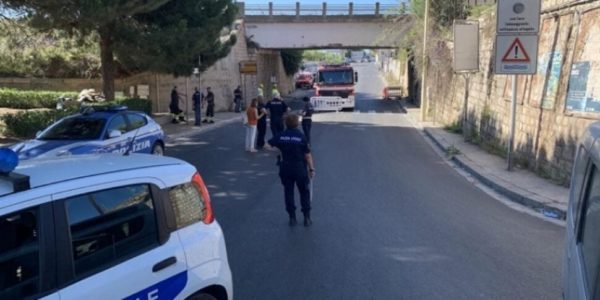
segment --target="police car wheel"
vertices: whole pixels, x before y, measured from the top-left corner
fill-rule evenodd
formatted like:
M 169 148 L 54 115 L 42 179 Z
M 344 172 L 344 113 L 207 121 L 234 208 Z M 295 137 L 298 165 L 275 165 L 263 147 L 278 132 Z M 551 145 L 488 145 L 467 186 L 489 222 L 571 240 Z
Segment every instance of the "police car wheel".
M 200 293 L 202 294 L 197 294 L 190 297 L 189 300 L 218 300 L 217 298 L 210 294 L 204 293 Z
M 163 146 L 158 143 L 155 143 L 152 149 L 152 150 L 151 154 L 154 155 L 163 156 L 164 154 L 164 150 Z

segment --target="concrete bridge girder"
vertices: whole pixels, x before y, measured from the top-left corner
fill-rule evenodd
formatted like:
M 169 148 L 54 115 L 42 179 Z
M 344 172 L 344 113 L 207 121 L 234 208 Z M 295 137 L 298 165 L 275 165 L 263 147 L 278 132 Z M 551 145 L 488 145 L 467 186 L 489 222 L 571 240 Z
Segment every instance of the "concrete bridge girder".
M 252 18 L 247 16 L 245 21 L 246 35 L 259 44 L 262 49 L 305 49 L 344 48 L 393 48 L 397 47 L 402 38 L 408 31 L 412 25 L 412 18 L 405 16 L 393 23 L 388 19 L 381 17 L 325 17 L 256 17 Z

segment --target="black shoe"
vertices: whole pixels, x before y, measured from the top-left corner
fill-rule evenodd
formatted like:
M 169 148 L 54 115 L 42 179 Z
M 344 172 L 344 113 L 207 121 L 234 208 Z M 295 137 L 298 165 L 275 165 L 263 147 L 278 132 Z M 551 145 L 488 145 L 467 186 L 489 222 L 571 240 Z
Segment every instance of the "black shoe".
M 179 122 L 175 119 L 173 119 L 172 122 L 174 124 L 178 124 Z
M 207 120 L 203 120 L 202 123 L 208 123 L 208 121 Z
M 311 221 L 310 217 L 305 217 L 304 220 L 304 226 L 306 226 L 307 227 L 312 225 L 312 219 Z
M 211 124 L 216 122 L 212 120 L 208 123 L 212 123 Z
M 289 220 L 289 225 L 291 226 L 295 226 L 297 224 L 297 220 L 295 216 L 291 216 Z

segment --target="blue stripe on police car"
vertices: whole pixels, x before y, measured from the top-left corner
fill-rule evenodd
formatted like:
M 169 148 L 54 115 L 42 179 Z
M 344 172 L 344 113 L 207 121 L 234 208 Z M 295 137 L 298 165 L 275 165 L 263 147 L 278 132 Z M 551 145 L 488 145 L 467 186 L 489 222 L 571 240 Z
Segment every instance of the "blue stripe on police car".
M 188 278 L 187 271 L 185 271 L 178 274 L 160 282 L 134 294 L 123 299 L 126 300 L 147 300 L 170 299 L 175 299 L 184 289 L 187 283 Z

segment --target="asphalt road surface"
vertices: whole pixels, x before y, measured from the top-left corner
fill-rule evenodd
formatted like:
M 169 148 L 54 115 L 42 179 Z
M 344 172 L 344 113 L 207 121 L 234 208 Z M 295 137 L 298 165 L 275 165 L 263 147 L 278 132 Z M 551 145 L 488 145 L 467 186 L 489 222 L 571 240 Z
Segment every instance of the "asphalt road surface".
M 314 183 L 313 226 L 306 228 L 300 225 L 290 229 L 284 208 L 283 189 L 278 179 L 274 153 L 265 151 L 254 154 L 244 153 L 244 126 L 235 123 L 192 138 L 182 138 L 168 148 L 168 154 L 184 159 L 196 165 L 209 186 L 217 217 L 225 233 L 232 272 L 236 299 L 559 299 L 561 295 L 561 270 L 564 235 L 563 228 L 509 208 L 481 191 L 448 166 L 410 125 L 399 102 L 381 100 L 382 83 L 374 64 L 359 64 L 358 102 L 356 112 L 324 113 L 316 115 L 313 127 L 313 150 L 317 173 Z

